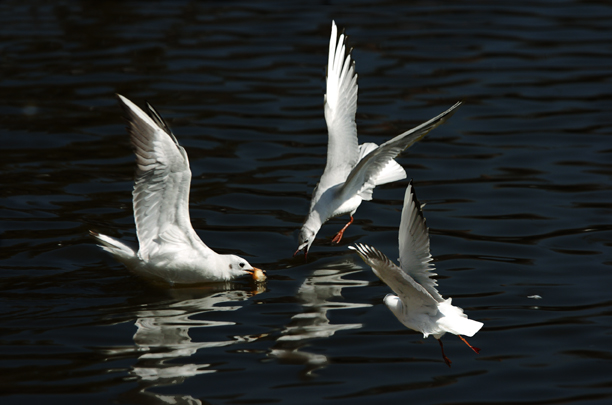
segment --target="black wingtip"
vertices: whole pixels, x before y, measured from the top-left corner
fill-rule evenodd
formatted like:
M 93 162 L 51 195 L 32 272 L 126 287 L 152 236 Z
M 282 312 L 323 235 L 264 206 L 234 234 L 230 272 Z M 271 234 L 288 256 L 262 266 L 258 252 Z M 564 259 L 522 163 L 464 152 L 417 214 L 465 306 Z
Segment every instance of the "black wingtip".
M 444 112 L 442 113 L 440 118 L 442 122 L 439 123 L 441 124 L 445 122 L 452 117 L 458 108 L 462 105 L 463 105 L 463 101 L 458 101 L 449 108 Z
M 349 246 L 349 249 L 354 250 L 365 260 L 366 258 L 369 259 L 380 260 L 387 263 L 391 262 L 389 258 L 386 255 L 376 248 L 371 246 L 359 243 L 355 243 L 355 246 Z
M 145 101 L 148 110 L 148 114 L 154 122 L 168 134 L 172 137 L 176 144 L 178 144 L 178 142 L 171 130 L 169 126 L 158 111 L 147 101 Z
M 422 208 L 423 206 L 420 202 L 417 197 L 415 188 L 413 184 L 413 179 L 411 179 L 409 183 L 409 187 L 411 187 L 411 196 L 414 204 L 419 216 L 422 218 L 424 226 L 427 228 L 426 219 L 423 212 Z
M 413 183 L 413 179 L 411 179 L 409 183 L 409 187 L 410 185 L 412 189 L 411 194 L 412 194 L 412 198 L 418 208 L 419 211 L 423 211 L 421 209 L 421 204 L 418 199 L 417 197 L 415 188 Z
M 170 136 L 174 143 L 178 146 L 180 146 L 178 141 L 172 132 L 169 126 L 158 111 L 148 102 L 145 101 L 147 107 L 145 112 L 152 120 L 155 124 Z M 125 117 L 128 123 L 127 128 L 128 132 L 132 133 L 133 129 L 132 127 L 140 120 L 132 109 L 123 99 L 127 100 L 138 108 L 134 103 L 120 94 L 116 93 L 117 98 L 121 107 L 124 111 Z

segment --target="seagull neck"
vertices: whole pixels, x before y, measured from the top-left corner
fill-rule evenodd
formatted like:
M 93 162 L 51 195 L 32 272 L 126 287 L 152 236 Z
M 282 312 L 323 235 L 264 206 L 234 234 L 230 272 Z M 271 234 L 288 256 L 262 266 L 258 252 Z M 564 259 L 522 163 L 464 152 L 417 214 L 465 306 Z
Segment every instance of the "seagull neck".
M 316 234 L 321 227 L 322 225 L 322 221 L 320 215 L 320 213 L 316 210 L 312 210 L 314 211 L 311 211 L 308 217 L 303 226 L 303 228 L 307 228 Z

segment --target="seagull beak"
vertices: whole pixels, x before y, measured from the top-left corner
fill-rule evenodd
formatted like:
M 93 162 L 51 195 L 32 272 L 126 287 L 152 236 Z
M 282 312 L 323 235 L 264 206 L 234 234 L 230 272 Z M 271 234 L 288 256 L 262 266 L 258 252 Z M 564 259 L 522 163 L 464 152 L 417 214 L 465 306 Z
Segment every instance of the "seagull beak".
M 295 257 L 299 252 L 303 250 L 304 252 L 304 258 L 306 261 L 307 257 L 307 254 L 309 250 L 310 246 L 312 242 L 308 242 L 308 241 L 299 245 L 299 246 L 293 255 Z
M 299 252 L 303 250 L 304 252 L 304 257 L 305 261 L 307 259 L 308 247 L 308 246 L 303 245 L 299 247 L 298 248 L 293 255 L 295 257 Z
M 265 270 L 258 268 L 253 267 L 251 270 L 247 270 L 247 271 L 255 282 L 262 282 L 266 280 L 267 279 Z

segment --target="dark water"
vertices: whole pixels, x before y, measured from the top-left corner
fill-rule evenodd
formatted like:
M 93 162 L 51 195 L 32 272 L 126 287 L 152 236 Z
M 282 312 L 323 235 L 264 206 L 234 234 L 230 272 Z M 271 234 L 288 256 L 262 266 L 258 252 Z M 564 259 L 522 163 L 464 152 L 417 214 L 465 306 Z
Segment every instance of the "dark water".
M 334 3 L 330 6 L 279 8 L 279 3 L 117 2 L 41 2 L 24 0 L 0 2 L 0 141 L 0 246 L 0 403 L 350 404 L 391 403 L 446 404 L 612 404 L 612 243 L 612 41 L 612 4 L 604 1 L 432 2 Z M 441 293 L 486 325 L 470 342 L 483 350 L 478 356 L 451 334 L 444 337 L 452 369 L 443 364 L 437 343 L 403 327 L 381 303 L 388 290 L 346 247 L 355 242 L 371 244 L 397 258 L 397 231 L 406 181 L 377 188 L 374 200 L 361 206 L 341 245 L 330 247 L 329 239 L 344 223 L 345 217 L 325 224 L 306 262 L 291 257 L 312 190 L 325 164 L 326 134 L 322 108 L 327 47 L 332 19 L 347 29 L 360 77 L 358 120 L 361 141 L 381 142 L 463 100 L 465 104 L 449 122 L 398 158 L 413 180 L 431 230 Z M 227 286 L 166 290 L 145 284 L 95 246 L 86 233 L 90 228 L 128 241 L 136 241 L 130 202 L 134 161 L 114 93 L 119 92 L 141 105 L 148 100 L 166 117 L 190 158 L 193 174 L 191 209 L 193 225 L 206 243 L 221 252 L 236 252 L 269 271 L 268 283 L 259 290 L 244 280 Z

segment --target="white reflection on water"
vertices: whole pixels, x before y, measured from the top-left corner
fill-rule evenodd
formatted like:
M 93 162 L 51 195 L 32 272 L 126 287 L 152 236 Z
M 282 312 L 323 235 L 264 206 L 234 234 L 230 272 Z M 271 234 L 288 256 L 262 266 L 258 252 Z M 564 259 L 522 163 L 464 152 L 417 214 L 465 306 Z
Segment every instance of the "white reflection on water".
M 292 364 L 302 364 L 306 366 L 304 371 L 304 375 L 310 375 L 317 369 L 324 367 L 329 362 L 326 355 L 306 352 L 299 350 L 313 339 L 327 338 L 334 335 L 337 331 L 362 328 L 363 324 L 359 323 L 345 324 L 331 324 L 326 313 L 331 310 L 339 310 L 355 308 L 370 307 L 371 304 L 345 302 L 342 293 L 342 288 L 367 286 L 368 281 L 344 279 L 345 276 L 364 270 L 353 263 L 348 262 L 316 270 L 304 282 L 300 287 L 296 295 L 297 299 L 302 303 L 304 312 L 294 315 L 274 345 L 269 355 L 278 359 L 282 362 Z
M 209 364 L 196 364 L 166 365 L 166 360 L 192 356 L 198 349 L 226 346 L 236 343 L 242 339 L 204 342 L 192 341 L 189 332 L 191 328 L 198 328 L 233 325 L 235 322 L 192 319 L 192 316 L 211 311 L 235 311 L 242 306 L 216 306 L 221 303 L 247 300 L 249 294 L 244 291 L 223 291 L 201 298 L 187 300 L 174 303 L 165 308 L 139 311 L 138 318 L 135 323 L 137 330 L 133 337 L 134 342 L 140 355 L 138 361 L 131 373 L 145 380 L 152 380 L 189 377 L 199 374 L 214 372 L 215 370 L 208 369 Z
M 254 341 L 262 336 L 233 336 L 228 340 L 205 341 L 193 341 L 190 335 L 194 328 L 206 328 L 235 325 L 233 321 L 213 321 L 198 315 L 214 311 L 235 311 L 241 309 L 243 305 L 219 305 L 244 301 L 265 290 L 264 286 L 257 286 L 255 291 L 235 290 L 218 291 L 232 286 L 224 285 L 210 288 L 203 296 L 201 289 L 184 289 L 170 290 L 170 295 L 179 300 L 169 304 L 165 302 L 146 306 L 136 312 L 137 317 L 135 324 L 137 329 L 133 337 L 135 346 L 109 349 L 108 354 L 116 355 L 136 352 L 138 357 L 129 374 L 139 382 L 137 389 L 125 394 L 125 398 L 130 402 L 186 404 L 201 404 L 201 401 L 188 395 L 167 395 L 146 391 L 152 387 L 182 384 L 187 378 L 197 375 L 217 372 L 207 363 L 176 361 L 180 358 L 188 358 L 201 349 L 227 346 L 239 343 Z M 195 295 L 200 297 L 191 298 Z

